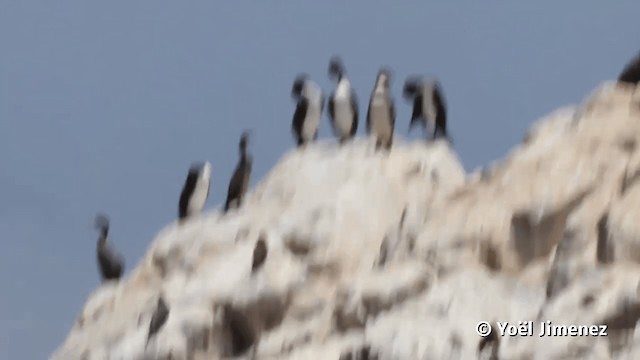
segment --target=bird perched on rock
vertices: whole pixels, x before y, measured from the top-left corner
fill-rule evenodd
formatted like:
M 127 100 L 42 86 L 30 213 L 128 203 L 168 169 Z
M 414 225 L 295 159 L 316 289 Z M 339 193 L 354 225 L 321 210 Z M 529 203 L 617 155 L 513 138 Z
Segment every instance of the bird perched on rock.
M 304 74 L 299 74 L 295 79 L 293 84 L 291 93 L 293 98 L 297 103 L 292 122 L 292 131 L 298 147 L 302 146 L 317 139 L 317 135 L 323 108 L 324 100 L 324 96 L 320 87 L 314 82 L 309 79 L 308 75 Z
M 179 220 L 184 220 L 189 217 L 200 214 L 205 204 L 209 194 L 211 173 L 211 165 L 208 161 L 201 164 L 192 164 L 188 172 L 179 200 Z
M 632 85 L 637 85 L 640 81 L 640 53 L 638 53 L 625 67 L 621 73 L 618 78 L 618 82 L 631 84 Z
M 109 218 L 103 214 L 98 214 L 95 219 L 95 226 L 98 231 L 99 229 L 99 236 L 97 244 L 97 259 L 101 276 L 103 282 L 110 280 L 118 280 L 121 278 L 124 268 L 124 261 L 121 255 L 111 248 L 108 242 L 108 236 L 110 224 Z
M 358 125 L 358 102 L 349 80 L 346 76 L 346 72 L 342 61 L 339 57 L 335 56 L 330 59 L 328 72 L 330 79 L 335 79 L 337 82 L 336 88 L 329 98 L 328 107 L 329 118 L 335 134 L 338 138 L 341 145 L 348 140 L 354 137 L 357 131 Z
M 145 347 L 149 344 L 150 339 L 156 335 L 159 332 L 166 322 L 168 318 L 170 310 L 164 299 L 161 293 L 158 298 L 157 304 L 151 319 L 149 326 L 148 334 L 146 343 Z
M 367 130 L 375 139 L 376 149 L 383 147 L 388 150 L 392 147 L 396 114 L 395 109 L 394 101 L 390 93 L 390 88 L 391 72 L 386 67 L 379 70 L 376 80 L 374 90 L 372 91 L 367 114 Z
M 224 212 L 227 212 L 231 207 L 240 208 L 243 198 L 246 193 L 249 183 L 252 170 L 252 157 L 248 154 L 247 149 L 249 138 L 249 131 L 244 131 L 241 136 L 239 143 L 239 149 L 240 157 L 238 163 L 230 180 L 228 188 L 227 197 L 224 208 Z
M 442 88 L 438 80 L 425 78 L 416 76 L 411 76 L 406 79 L 403 89 L 403 94 L 406 100 L 413 101 L 413 108 L 409 128 L 409 132 L 415 124 L 420 123 L 425 129 L 429 126 L 433 128 L 433 138 L 435 139 L 439 132 L 444 138 L 448 137 L 447 130 L 447 106 Z
M 254 248 L 253 252 L 252 261 L 252 273 L 256 272 L 263 265 L 266 260 L 268 250 L 266 242 L 264 239 L 264 236 L 261 235 L 257 241 Z

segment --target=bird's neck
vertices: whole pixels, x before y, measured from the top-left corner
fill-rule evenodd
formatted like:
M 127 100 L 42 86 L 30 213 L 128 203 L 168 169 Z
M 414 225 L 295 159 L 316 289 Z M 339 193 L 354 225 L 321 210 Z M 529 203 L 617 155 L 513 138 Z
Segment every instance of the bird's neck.
M 240 156 L 240 163 L 243 165 L 245 165 L 251 162 L 251 156 L 246 151 L 241 151 Z
M 344 97 L 347 96 L 350 90 L 350 81 L 345 77 L 338 81 L 338 83 L 336 89 L 336 96 L 340 97 Z
M 305 86 L 304 90 L 303 91 L 303 96 L 313 102 L 317 102 L 321 99 L 322 93 L 319 87 L 314 83 L 308 82 Z

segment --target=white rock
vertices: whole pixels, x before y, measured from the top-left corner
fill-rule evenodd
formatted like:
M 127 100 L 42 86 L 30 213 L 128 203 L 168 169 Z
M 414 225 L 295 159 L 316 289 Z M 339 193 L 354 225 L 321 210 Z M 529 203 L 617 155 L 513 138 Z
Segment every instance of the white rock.
M 106 284 L 95 291 L 53 359 L 369 359 L 476 359 L 482 339 L 475 331 L 478 321 L 491 322 L 497 335 L 497 323 L 534 322 L 534 336 L 515 337 L 501 336 L 489 337 L 481 357 L 493 352 L 501 359 L 634 359 L 640 357 L 640 288 L 640 206 L 640 150 L 640 107 L 631 106 L 633 89 L 606 82 L 581 105 L 564 107 L 535 123 L 521 144 L 492 166 L 467 176 L 451 148 L 444 141 L 408 144 L 396 139 L 391 153 L 374 153 L 370 140 L 359 139 L 339 149 L 333 141 L 324 141 L 287 153 L 266 178 L 248 195 L 242 208 L 225 215 L 213 211 L 180 225 L 173 223 L 160 232 L 139 265 L 117 284 Z M 538 337 L 540 321 L 561 325 L 607 325 L 609 336 Z M 164 292 L 171 311 L 166 324 L 144 348 L 150 320 L 159 292 Z M 269 249 L 264 266 L 251 275 L 252 252 L 258 236 L 264 235 Z

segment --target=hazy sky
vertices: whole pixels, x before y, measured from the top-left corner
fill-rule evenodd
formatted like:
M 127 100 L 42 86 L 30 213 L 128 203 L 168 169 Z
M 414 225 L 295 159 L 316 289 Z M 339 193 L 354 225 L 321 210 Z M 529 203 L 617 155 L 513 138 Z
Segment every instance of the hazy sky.
M 88 296 L 100 284 L 95 257 L 96 232 L 91 228 L 96 211 L 105 211 L 112 219 L 112 241 L 126 258 L 127 271 L 134 267 L 158 231 L 176 218 L 179 193 L 191 161 L 210 160 L 214 168 L 209 208 L 218 207 L 226 193 L 228 180 L 237 160 L 237 140 L 244 127 L 253 129 L 254 185 L 293 143 L 290 128 L 294 105 L 290 97 L 291 84 L 297 72 L 307 72 L 329 93 L 332 86 L 327 75 L 328 60 L 332 54 L 341 54 L 358 95 L 363 115 L 378 67 L 385 64 L 395 69 L 392 84 L 397 103 L 397 135 L 405 136 L 411 110 L 399 92 L 406 76 L 413 73 L 434 74 L 441 80 L 449 106 L 450 131 L 465 167 L 469 170 L 500 157 L 521 138 L 532 121 L 560 106 L 580 101 L 602 81 L 614 78 L 638 49 L 640 2 L 636 0 L 596 1 L 457 1 L 437 4 L 429 1 L 395 2 L 374 6 L 372 1 L 307 1 L 285 6 L 284 1 L 166 1 L 0 0 L 0 242 L 0 359 L 46 359 L 63 340 Z M 320 132 L 321 138 L 331 135 L 325 116 Z

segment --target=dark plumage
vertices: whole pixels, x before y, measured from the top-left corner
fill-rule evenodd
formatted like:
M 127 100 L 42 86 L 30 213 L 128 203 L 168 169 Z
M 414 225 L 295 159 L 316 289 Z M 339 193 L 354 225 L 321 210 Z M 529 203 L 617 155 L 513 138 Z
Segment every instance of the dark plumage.
M 124 268 L 124 261 L 121 255 L 111 248 L 108 243 L 108 235 L 110 223 L 109 218 L 103 214 L 97 214 L 95 221 L 95 227 L 100 233 L 97 245 L 97 259 L 101 276 L 103 282 L 110 280 L 117 280 L 121 278 Z
M 625 67 L 619 76 L 618 81 L 622 83 L 626 83 L 634 85 L 638 85 L 640 81 L 640 53 L 638 53 Z
M 302 95 L 304 84 L 308 77 L 306 74 L 300 74 L 295 79 L 292 88 L 292 96 L 297 102 L 292 122 L 292 129 L 298 148 L 304 144 L 304 140 L 302 136 L 302 130 L 305 118 L 309 105 L 309 100 Z
M 308 101 L 303 98 L 298 100 L 295 112 L 294 112 L 292 128 L 297 146 L 299 147 L 303 146 L 305 142 L 303 137 L 301 136 L 303 123 L 304 119 L 304 114 L 306 113 L 308 106 Z
M 354 137 L 357 131 L 359 114 L 357 97 L 349 81 L 346 77 L 346 72 L 342 61 L 339 57 L 335 56 L 330 59 L 328 72 L 330 79 L 334 79 L 337 83 L 336 88 L 329 98 L 328 105 L 329 120 L 338 139 L 341 144 Z
M 241 136 L 239 143 L 239 148 L 240 158 L 229 183 L 226 202 L 225 201 L 224 212 L 226 212 L 233 207 L 238 208 L 240 207 L 244 196 L 246 193 L 250 180 L 252 169 L 252 157 L 248 154 L 247 149 L 249 138 L 249 131 L 244 131 Z
M 307 74 L 299 74 L 294 80 L 291 92 L 291 96 L 296 102 L 296 107 L 292 121 L 292 130 L 297 146 L 300 147 L 309 142 L 316 140 L 324 102 L 324 97 L 318 85 L 310 80 Z
M 298 74 L 294 80 L 292 87 L 291 94 L 294 99 L 297 99 L 303 96 L 303 90 L 305 83 L 309 78 L 309 76 L 305 73 L 300 73 L 302 74 Z
M 403 96 L 408 100 L 413 102 L 413 108 L 409 128 L 409 132 L 418 122 L 427 129 L 429 121 L 433 123 L 433 139 L 439 134 L 448 139 L 447 126 L 447 106 L 443 91 L 439 81 L 433 79 L 429 80 L 419 77 L 409 77 L 405 82 L 403 89 Z
M 330 77 L 330 78 L 334 78 L 338 81 L 342 79 L 342 78 L 346 73 L 344 65 L 341 58 L 339 56 L 335 55 L 330 59 L 329 64 L 328 72 Z
M 489 355 L 489 360 L 497 360 L 499 352 L 500 340 L 495 329 L 499 329 L 495 321 L 492 326 L 493 330 L 490 334 L 486 336 L 481 338 L 478 344 L 477 351 L 478 357 L 484 352 L 489 350 L 485 350 L 488 348 L 490 349 Z
M 157 334 L 167 321 L 169 314 L 170 309 L 164 300 L 162 295 L 158 296 L 158 301 L 150 322 L 148 334 L 146 344 L 148 344 L 151 338 Z
M 264 236 L 260 236 L 256 243 L 253 251 L 252 262 L 252 273 L 258 271 L 263 264 L 266 260 L 268 250 L 266 242 L 264 239 Z
M 189 170 L 179 198 L 178 220 L 183 220 L 190 216 L 200 213 L 209 195 L 211 170 L 211 165 L 208 161 L 201 164 L 192 164 Z
M 189 196 L 193 191 L 195 187 L 197 181 L 198 175 L 199 170 L 193 167 L 189 169 L 180 197 L 179 202 L 179 219 L 183 219 L 187 217 L 187 211 Z

